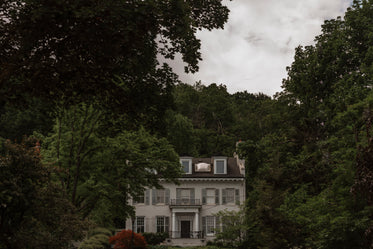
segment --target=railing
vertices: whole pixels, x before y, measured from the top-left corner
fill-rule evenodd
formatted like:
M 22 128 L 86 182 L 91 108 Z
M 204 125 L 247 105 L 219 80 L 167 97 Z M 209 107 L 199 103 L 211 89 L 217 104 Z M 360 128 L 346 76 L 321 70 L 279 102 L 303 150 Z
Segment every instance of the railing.
M 171 238 L 204 238 L 204 235 L 202 231 L 172 231 L 170 232 Z
M 171 199 L 170 205 L 201 205 L 200 199 L 191 199 L 182 198 L 178 199 Z

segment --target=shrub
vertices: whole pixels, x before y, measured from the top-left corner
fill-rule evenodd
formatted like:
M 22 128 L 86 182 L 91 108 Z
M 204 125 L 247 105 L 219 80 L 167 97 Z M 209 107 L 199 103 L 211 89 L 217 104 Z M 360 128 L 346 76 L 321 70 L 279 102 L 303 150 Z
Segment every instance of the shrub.
M 147 243 L 147 244 L 152 245 L 157 245 L 164 241 L 165 239 L 169 237 L 168 233 L 143 233 L 143 235 Z
M 110 230 L 103 228 L 98 227 L 88 232 L 88 238 L 82 242 L 82 243 L 79 247 L 79 249 L 110 249 L 109 238 L 112 234 Z
M 129 249 L 132 243 L 132 248 L 135 249 L 145 249 L 147 244 L 144 238 L 141 234 L 135 233 L 131 230 L 122 230 L 122 231 L 111 237 L 110 236 L 109 243 L 113 245 L 114 245 L 114 249 Z
M 103 234 L 109 237 L 113 235 L 112 231 L 108 230 L 110 229 L 99 227 L 97 227 L 93 229 L 88 232 L 88 236 L 91 237 L 97 234 Z

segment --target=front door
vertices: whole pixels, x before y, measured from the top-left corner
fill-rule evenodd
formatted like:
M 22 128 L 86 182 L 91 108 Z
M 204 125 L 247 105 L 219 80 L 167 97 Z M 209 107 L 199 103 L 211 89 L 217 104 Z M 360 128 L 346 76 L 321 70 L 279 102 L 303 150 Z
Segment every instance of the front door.
M 181 221 L 181 238 L 190 238 L 190 221 Z

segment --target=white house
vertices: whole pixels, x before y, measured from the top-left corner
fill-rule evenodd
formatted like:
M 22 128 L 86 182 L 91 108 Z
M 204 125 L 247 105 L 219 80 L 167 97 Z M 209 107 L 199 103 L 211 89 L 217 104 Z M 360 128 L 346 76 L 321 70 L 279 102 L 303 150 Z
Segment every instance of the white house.
M 222 225 L 214 215 L 221 210 L 239 210 L 239 204 L 244 202 L 245 198 L 245 176 L 244 161 L 239 159 L 236 154 L 234 157 L 221 157 L 203 158 L 181 157 L 180 162 L 185 173 L 179 180 L 181 185 L 176 185 L 172 183 L 163 182 L 164 189 L 148 189 L 140 199 L 132 204 L 136 207 L 136 218 L 132 224 L 131 219 L 126 221 L 126 227 L 140 233 L 147 232 L 168 232 L 170 236 L 169 242 L 176 244 L 177 239 L 202 241 L 209 240 L 214 238 L 215 229 Z

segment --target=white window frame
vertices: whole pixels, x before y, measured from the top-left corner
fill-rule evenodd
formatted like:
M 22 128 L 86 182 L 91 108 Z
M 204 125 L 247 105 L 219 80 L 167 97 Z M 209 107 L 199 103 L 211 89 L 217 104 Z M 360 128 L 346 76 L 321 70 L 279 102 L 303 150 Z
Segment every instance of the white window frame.
M 225 199 L 226 197 L 225 201 L 226 199 L 226 204 L 235 204 L 236 200 L 235 199 L 235 189 L 233 188 L 226 188 L 226 195 Z M 227 192 L 232 192 L 231 194 Z
M 143 204 L 144 206 L 146 197 L 146 192 L 144 191 L 143 195 L 138 196 L 136 201 L 134 198 L 133 200 L 133 204 L 135 205 L 139 204 Z
M 164 189 L 157 189 L 156 194 L 156 200 L 157 204 L 165 204 L 166 202 L 166 190 Z
M 207 188 L 206 191 L 206 204 L 209 205 L 215 205 L 216 203 L 216 189 L 211 188 Z M 212 192 L 212 195 L 209 195 L 209 192 Z M 210 203 L 209 200 L 212 200 Z
M 185 174 L 192 174 L 192 159 L 190 158 L 180 158 L 180 163 Z M 186 172 L 184 171 L 184 167 L 183 162 L 188 162 L 188 172 Z
M 156 216 L 156 232 L 159 233 L 169 233 L 169 217 L 165 216 Z M 161 231 L 162 230 L 164 231 Z
M 215 235 L 216 223 L 216 217 L 214 216 L 206 216 L 205 219 L 206 219 L 205 228 L 204 227 L 207 236 L 211 236 Z M 212 227 L 212 231 L 210 233 L 208 230 L 209 227 Z
M 227 158 L 214 158 L 214 174 L 227 174 Z M 224 170 L 223 168 L 224 172 L 222 173 L 218 173 L 217 170 L 217 162 L 219 161 L 223 161 L 224 163 Z
M 136 233 L 141 233 L 146 232 L 145 229 L 145 217 L 143 216 L 136 216 L 136 218 L 134 224 L 135 227 L 134 230 Z M 141 228 L 142 226 L 142 230 Z

